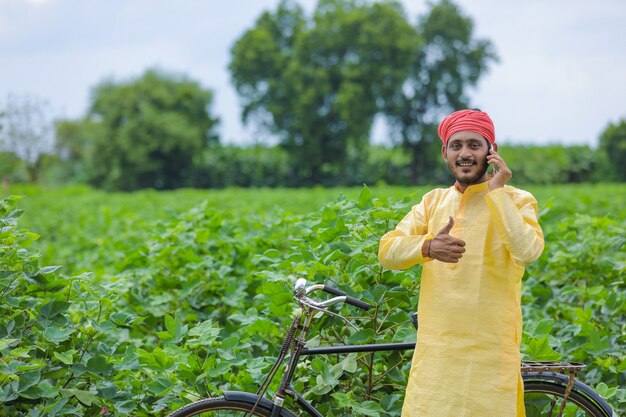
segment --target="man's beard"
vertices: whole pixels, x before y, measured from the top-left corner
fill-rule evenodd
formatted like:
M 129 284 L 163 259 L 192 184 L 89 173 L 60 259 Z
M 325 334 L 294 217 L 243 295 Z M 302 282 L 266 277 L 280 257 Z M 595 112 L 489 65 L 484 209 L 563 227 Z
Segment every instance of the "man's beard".
M 448 167 L 451 173 L 456 179 L 459 183 L 465 185 L 469 185 L 477 183 L 486 173 L 488 168 L 487 158 L 485 157 L 481 164 L 479 166 L 479 170 L 475 176 L 469 178 L 465 177 L 466 178 L 460 178 L 455 175 L 455 171 L 452 166 L 448 163 Z M 453 166 L 457 167 L 457 161 L 455 161 Z

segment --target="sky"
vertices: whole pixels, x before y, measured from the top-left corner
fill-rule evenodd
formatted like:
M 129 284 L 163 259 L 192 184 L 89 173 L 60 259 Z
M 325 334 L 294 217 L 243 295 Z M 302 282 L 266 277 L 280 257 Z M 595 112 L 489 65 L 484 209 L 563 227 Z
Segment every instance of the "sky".
M 104 80 L 127 81 L 140 76 L 150 67 L 177 74 L 184 74 L 215 93 L 211 114 L 220 117 L 219 133 L 223 143 L 248 144 L 263 138 L 254 126 L 243 126 L 240 120 L 240 104 L 227 69 L 232 46 L 264 10 L 275 10 L 278 0 L 51 0 L 0 0 L 0 103 L 4 103 L 9 94 L 31 95 L 47 101 L 56 117 L 76 119 L 86 114 L 92 88 Z M 490 39 L 500 57 L 471 93 L 472 105 L 488 112 L 495 122 L 497 139 L 501 143 L 588 145 L 594 147 L 601 133 L 609 125 L 626 117 L 626 1 L 622 0 L 452 0 L 474 21 L 476 37 Z M 424 0 L 402 0 L 408 18 L 413 24 L 428 7 Z M 374 143 L 389 143 L 388 131 L 379 117 L 372 132 Z M 317 0 L 298 0 L 310 15 Z

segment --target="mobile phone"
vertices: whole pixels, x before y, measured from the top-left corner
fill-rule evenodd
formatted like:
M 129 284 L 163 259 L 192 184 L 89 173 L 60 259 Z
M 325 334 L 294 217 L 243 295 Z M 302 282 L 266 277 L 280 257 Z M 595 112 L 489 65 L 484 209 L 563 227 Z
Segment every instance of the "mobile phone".
M 497 172 L 496 164 L 494 163 L 495 164 L 490 164 L 491 168 L 491 174 L 492 176 L 496 174 Z M 491 142 L 487 141 L 488 145 L 488 154 L 490 154 L 490 150 L 492 149 L 492 145 Z

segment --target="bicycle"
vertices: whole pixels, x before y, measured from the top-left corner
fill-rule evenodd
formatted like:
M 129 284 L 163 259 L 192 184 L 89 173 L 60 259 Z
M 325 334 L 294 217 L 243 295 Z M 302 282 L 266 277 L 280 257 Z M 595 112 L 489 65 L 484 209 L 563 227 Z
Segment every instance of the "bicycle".
M 307 287 L 305 279 L 298 279 L 294 286 L 294 297 L 301 309 L 294 319 L 284 339 L 279 355 L 256 393 L 236 391 L 225 391 L 221 397 L 203 399 L 186 405 L 172 412 L 168 417 L 222 416 L 294 417 L 305 413 L 313 417 L 324 416 L 291 385 L 298 364 L 302 357 L 316 355 L 401 351 L 415 349 L 415 343 L 388 343 L 330 346 L 307 348 L 306 343 L 310 325 L 316 314 L 320 312 L 341 318 L 348 324 L 355 327 L 348 319 L 327 309 L 333 305 L 344 302 L 367 311 L 370 305 L 358 299 L 348 296 L 344 292 L 322 284 L 317 284 Z M 583 364 L 564 362 L 523 362 L 521 366 L 528 417 L 539 416 L 553 417 L 572 416 L 597 417 L 617 417 L 609 405 L 601 396 L 588 386 L 576 379 L 575 374 L 584 368 Z M 280 383 L 271 400 L 265 396 L 269 386 L 287 356 L 289 358 Z M 320 289 L 335 296 L 323 302 L 310 298 L 309 294 Z M 291 405 L 298 408 L 298 414 L 291 411 L 285 404 L 285 398 L 293 399 Z M 412 316 L 413 325 L 417 328 L 416 312 Z

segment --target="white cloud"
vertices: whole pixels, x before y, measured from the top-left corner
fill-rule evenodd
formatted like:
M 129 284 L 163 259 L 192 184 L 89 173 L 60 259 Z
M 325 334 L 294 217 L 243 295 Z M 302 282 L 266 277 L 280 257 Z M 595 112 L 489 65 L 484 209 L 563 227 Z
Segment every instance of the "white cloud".
M 49 2 L 51 0 L 0 0 L 0 5 L 5 4 L 10 4 L 10 3 L 14 4 L 25 3 L 37 5 L 41 5 Z

